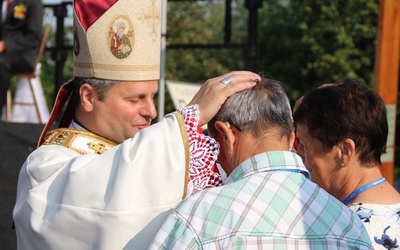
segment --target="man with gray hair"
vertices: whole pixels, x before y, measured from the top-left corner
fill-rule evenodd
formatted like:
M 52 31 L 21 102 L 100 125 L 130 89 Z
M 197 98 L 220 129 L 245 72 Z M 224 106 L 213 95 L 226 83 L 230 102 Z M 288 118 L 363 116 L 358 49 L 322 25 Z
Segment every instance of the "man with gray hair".
M 360 220 L 347 207 L 309 180 L 310 175 L 299 156 L 291 151 L 294 138 L 292 114 L 289 101 L 280 83 L 274 80 L 263 79 L 255 87 L 233 95 L 225 102 L 220 110 L 208 124 L 209 133 L 220 145 L 219 160 L 228 177 L 224 186 L 204 190 L 184 200 L 167 219 L 153 241 L 151 249 L 372 249 L 368 235 Z

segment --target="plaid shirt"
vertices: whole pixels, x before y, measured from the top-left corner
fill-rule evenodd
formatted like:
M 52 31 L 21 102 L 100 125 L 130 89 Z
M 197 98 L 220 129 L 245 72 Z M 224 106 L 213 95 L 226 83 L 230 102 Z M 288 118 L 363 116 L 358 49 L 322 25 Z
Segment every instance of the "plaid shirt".
M 287 249 L 372 249 L 369 237 L 359 218 L 344 205 L 308 179 L 309 174 L 299 157 L 294 153 L 282 151 L 273 151 L 251 157 L 238 166 L 227 179 L 226 185 L 205 190 L 189 197 L 180 204 L 164 223 L 153 242 L 151 249 L 269 249 L 276 248 Z

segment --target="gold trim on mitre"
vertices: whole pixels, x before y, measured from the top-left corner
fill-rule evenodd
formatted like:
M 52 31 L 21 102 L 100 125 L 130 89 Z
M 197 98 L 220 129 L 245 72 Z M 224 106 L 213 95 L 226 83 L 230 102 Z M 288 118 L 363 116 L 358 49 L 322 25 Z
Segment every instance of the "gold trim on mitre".
M 83 77 L 92 77 L 113 80 L 139 81 L 152 80 L 158 80 L 160 76 L 161 42 L 161 0 L 120 0 L 115 3 L 85 31 L 74 12 L 74 76 Z
M 61 128 L 47 132 L 45 140 L 42 145 L 60 145 L 66 147 L 75 151 L 81 154 L 88 154 L 92 153 L 101 154 L 105 152 L 118 144 L 100 136 L 92 133 L 88 131 L 72 129 L 65 128 Z

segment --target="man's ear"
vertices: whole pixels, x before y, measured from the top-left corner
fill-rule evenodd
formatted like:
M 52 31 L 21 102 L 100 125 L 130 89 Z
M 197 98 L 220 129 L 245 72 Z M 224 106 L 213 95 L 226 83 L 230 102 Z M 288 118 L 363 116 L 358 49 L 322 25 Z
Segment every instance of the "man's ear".
M 340 155 L 341 163 L 343 163 L 343 166 L 347 166 L 349 161 L 353 158 L 356 152 L 355 145 L 354 141 L 348 137 L 341 142 L 339 146 L 340 148 Z
M 90 84 L 84 83 L 80 88 L 79 92 L 80 96 L 80 102 L 82 107 L 84 111 L 89 112 L 91 112 L 93 109 L 93 102 L 95 98 L 98 98 L 94 89 Z
M 219 134 L 221 134 L 223 140 L 227 139 L 227 135 L 229 128 L 227 124 L 227 123 L 220 121 L 216 121 L 214 124 L 215 129 L 217 130 Z
M 295 139 L 296 141 L 296 136 L 294 131 L 292 132 L 291 133 L 289 137 L 289 149 L 287 150 L 291 151 L 293 150 Z
M 221 136 L 222 138 L 222 142 L 227 145 L 228 152 L 233 152 L 233 146 L 235 142 L 236 138 L 234 133 L 233 132 L 229 123 L 228 122 L 216 121 L 214 125 L 216 129 Z

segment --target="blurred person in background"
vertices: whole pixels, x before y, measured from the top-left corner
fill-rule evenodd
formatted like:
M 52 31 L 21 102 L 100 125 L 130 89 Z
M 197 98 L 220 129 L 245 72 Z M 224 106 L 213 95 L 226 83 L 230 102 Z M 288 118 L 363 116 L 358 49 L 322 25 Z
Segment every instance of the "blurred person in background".
M 0 6 L 1 10 L 0 33 L 0 116 L 1 118 L 3 106 L 6 104 L 7 91 L 9 88 L 12 74 L 32 72 L 36 65 L 36 60 L 42 36 L 43 14 L 43 6 L 40 0 L 2 0 Z

